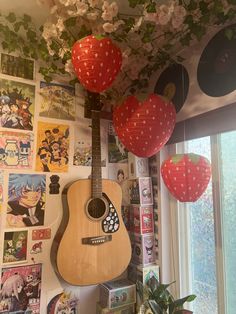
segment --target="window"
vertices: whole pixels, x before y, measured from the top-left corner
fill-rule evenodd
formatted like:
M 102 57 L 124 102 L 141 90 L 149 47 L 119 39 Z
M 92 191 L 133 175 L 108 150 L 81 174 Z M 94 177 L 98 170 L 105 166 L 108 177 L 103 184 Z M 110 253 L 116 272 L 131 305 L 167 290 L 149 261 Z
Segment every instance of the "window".
M 195 314 L 235 314 L 236 278 L 236 269 L 235 265 L 236 257 L 236 131 L 216 136 L 201 138 L 177 144 L 177 152 L 187 153 L 191 152 L 205 156 L 211 161 L 213 174 L 207 189 L 200 199 L 196 202 L 192 203 L 181 203 L 175 202 L 178 213 L 177 226 L 178 224 L 178 242 L 179 248 L 178 257 L 174 255 L 174 259 L 178 261 L 180 272 L 179 276 L 180 280 L 180 293 L 183 297 L 186 293 L 193 293 L 197 295 L 196 300 L 189 306 Z

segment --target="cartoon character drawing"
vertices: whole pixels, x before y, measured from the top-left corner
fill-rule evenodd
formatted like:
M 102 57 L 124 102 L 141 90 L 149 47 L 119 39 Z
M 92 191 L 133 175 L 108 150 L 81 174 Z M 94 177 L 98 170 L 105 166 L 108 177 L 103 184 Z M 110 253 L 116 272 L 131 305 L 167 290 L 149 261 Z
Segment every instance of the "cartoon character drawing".
M 1 147 L 0 150 L 0 164 L 2 161 L 3 163 L 6 158 L 6 156 L 5 149 Z
M 1 294 L 2 298 L 10 298 L 11 302 L 10 303 L 10 307 L 9 312 L 25 311 L 27 309 L 29 300 L 24 290 L 24 287 L 25 283 L 22 275 L 21 275 L 17 273 L 11 276 L 10 276 L 3 282 Z
M 29 141 L 25 143 L 24 143 L 21 141 L 20 140 L 19 147 L 20 148 L 19 151 L 20 156 L 19 161 L 20 163 L 25 166 L 28 166 L 29 164 L 28 158 L 30 154 L 30 150 L 31 146 Z
M 41 241 L 39 242 L 38 242 L 33 245 L 31 250 L 30 253 L 33 254 L 41 253 L 42 251 L 42 241 Z
M 43 225 L 44 221 L 44 208 L 45 204 L 44 200 L 46 180 L 45 175 L 10 174 L 9 179 L 9 196 L 7 218 L 7 222 L 9 226 L 19 227 L 30 226 L 34 226 Z
M 12 139 L 7 139 L 6 142 L 5 148 L 5 152 L 6 156 L 4 161 L 6 165 L 11 166 L 17 166 L 19 162 L 19 150 L 17 145 L 17 141 Z

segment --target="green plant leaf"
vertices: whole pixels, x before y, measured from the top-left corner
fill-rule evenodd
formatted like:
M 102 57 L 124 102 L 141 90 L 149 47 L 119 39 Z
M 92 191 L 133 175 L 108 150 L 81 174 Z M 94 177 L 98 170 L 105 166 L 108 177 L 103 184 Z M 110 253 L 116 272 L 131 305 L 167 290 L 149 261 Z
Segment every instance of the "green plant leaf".
M 7 15 L 9 16 L 6 16 L 6 20 L 10 22 L 10 23 L 14 23 L 16 21 L 16 17 L 15 13 L 11 12 Z
M 28 24 L 32 22 L 32 20 L 31 16 L 30 16 L 26 14 L 25 15 L 24 13 L 23 18 L 24 23 L 27 23 Z
M 76 25 L 77 17 L 72 17 L 68 18 L 68 19 L 64 21 L 64 25 L 67 27 L 74 27 Z
M 154 314 L 163 314 L 163 310 L 159 304 L 154 300 L 149 300 L 148 303 L 151 309 Z
M 151 2 L 151 3 L 147 5 L 146 10 L 148 13 L 156 13 L 156 3 L 155 2 Z
M 192 302 L 194 299 L 195 301 L 196 295 L 189 295 L 185 297 L 174 301 L 173 304 L 173 309 L 177 310 L 178 308 L 178 310 L 183 308 L 184 303 L 188 302 Z

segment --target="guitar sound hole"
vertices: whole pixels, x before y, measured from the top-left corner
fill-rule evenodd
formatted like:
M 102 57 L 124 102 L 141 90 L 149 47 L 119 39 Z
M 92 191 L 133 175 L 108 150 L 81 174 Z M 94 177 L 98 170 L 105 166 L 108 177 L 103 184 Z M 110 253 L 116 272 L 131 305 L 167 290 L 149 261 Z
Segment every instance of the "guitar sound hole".
M 102 199 L 98 198 L 94 198 L 96 199 L 92 199 L 89 203 L 87 209 L 88 214 L 91 218 L 98 219 L 104 216 L 104 215 L 106 211 L 106 206 L 105 202 Z

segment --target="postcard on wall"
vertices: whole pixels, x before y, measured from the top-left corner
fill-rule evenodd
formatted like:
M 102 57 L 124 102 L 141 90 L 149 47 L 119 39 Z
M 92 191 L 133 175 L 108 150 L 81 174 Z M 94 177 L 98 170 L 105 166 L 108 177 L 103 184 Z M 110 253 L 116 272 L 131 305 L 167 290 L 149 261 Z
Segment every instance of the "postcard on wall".
M 40 264 L 35 264 L 33 265 L 21 266 L 17 267 L 5 268 L 2 269 L 1 280 L 1 295 L 2 297 L 0 303 L 0 313 L 6 313 L 10 314 L 21 313 L 32 313 L 39 314 L 40 312 L 41 281 L 42 265 Z
M 18 57 L 3 53 L 1 53 L 1 73 L 12 76 L 33 80 L 34 76 L 34 61 L 29 59 Z
M 33 134 L 29 133 L 25 133 L 21 132 L 22 133 L 7 131 L 0 131 L 0 169 L 28 169 L 32 168 L 33 150 Z
M 124 163 L 128 162 L 128 152 L 124 146 L 119 140 L 117 135 L 115 133 L 114 128 L 112 122 L 109 122 L 108 133 L 108 153 L 109 163 L 116 163 L 120 162 Z
M 29 227 L 40 226 L 44 224 L 46 191 L 46 175 L 30 174 L 9 174 L 8 197 L 6 223 L 7 227 Z
M 75 89 L 71 86 L 69 86 L 53 83 L 40 82 L 40 94 L 42 98 L 40 106 L 40 111 L 39 116 L 57 119 L 70 120 L 75 121 Z
M 68 125 L 54 124 L 50 123 L 38 122 L 37 148 L 36 165 L 36 170 L 46 172 L 68 172 L 69 152 L 69 129 Z
M 35 102 L 35 86 L 19 82 L 4 79 L 0 79 L 0 127 L 13 128 L 11 129 L 33 130 L 33 125 Z
M 3 263 L 10 263 L 23 262 L 27 260 L 27 245 L 28 231 L 18 231 L 14 232 L 5 232 L 4 235 L 3 259 Z
M 68 293 L 64 291 L 64 292 L 58 294 L 51 299 L 47 306 L 47 312 L 48 314 L 63 313 L 78 314 L 78 307 L 79 299 L 75 296 L 74 296 L 70 293 Z
M 86 119 L 81 119 L 80 122 L 80 126 L 75 128 L 74 152 L 73 160 L 73 164 L 76 166 L 91 166 L 92 160 L 92 140 L 91 121 Z M 101 141 L 101 162 L 102 168 L 106 166 L 106 131 L 106 126 L 101 124 L 100 129 L 101 129 L 100 133 Z

